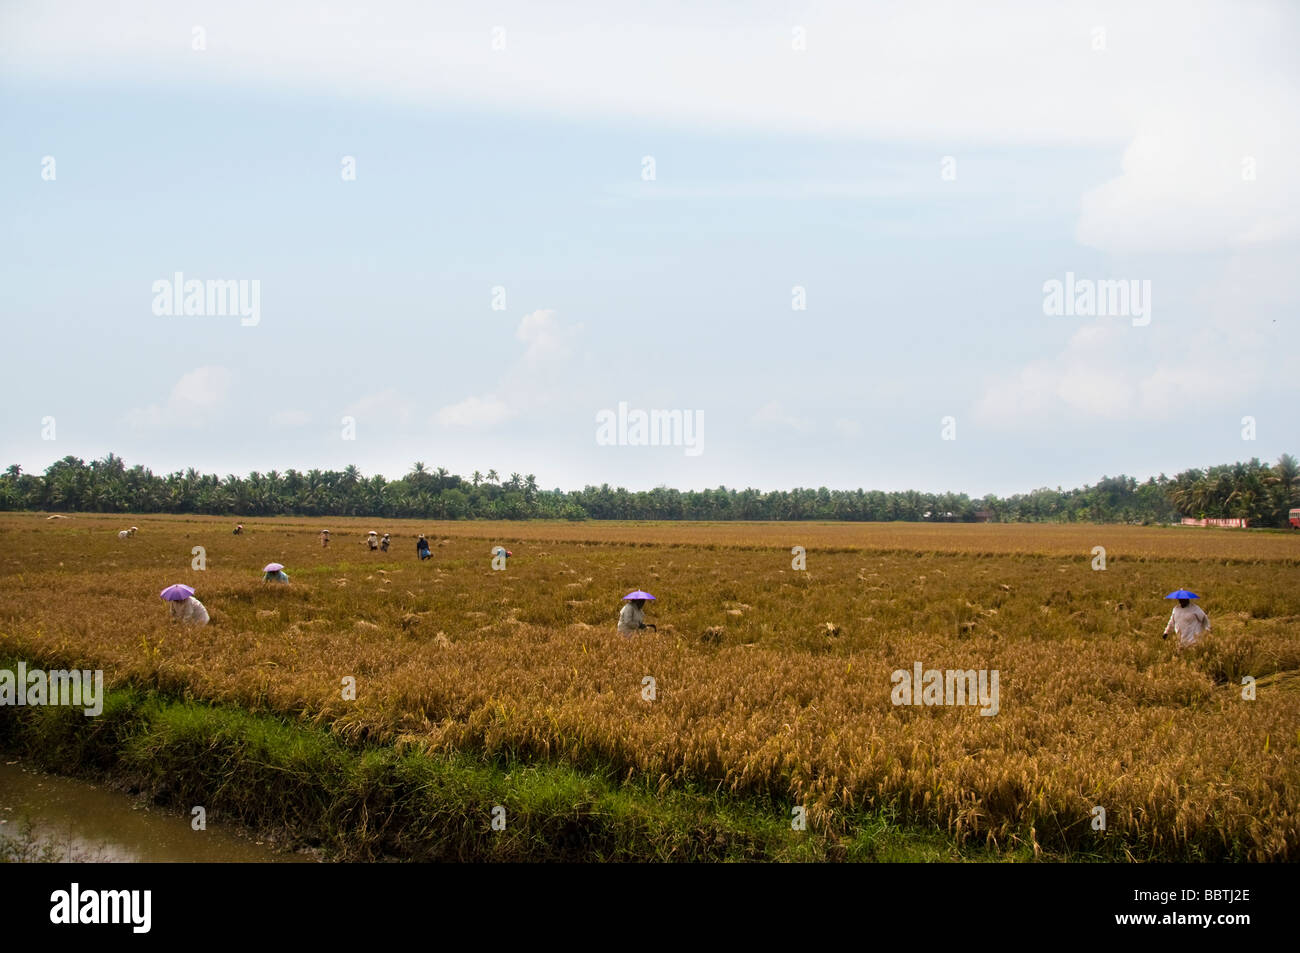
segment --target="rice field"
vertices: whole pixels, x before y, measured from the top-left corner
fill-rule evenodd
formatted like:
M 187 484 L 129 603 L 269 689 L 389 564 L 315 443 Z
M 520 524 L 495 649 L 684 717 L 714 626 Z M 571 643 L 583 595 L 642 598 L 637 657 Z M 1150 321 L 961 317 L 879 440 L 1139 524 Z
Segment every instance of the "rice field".
M 244 534 L 232 536 L 233 518 L 0 515 L 0 650 L 52 667 L 104 668 L 106 681 L 278 715 L 327 729 L 349 744 L 377 744 L 525 763 L 555 763 L 667 792 L 687 786 L 806 815 L 809 836 L 850 837 L 866 813 L 884 811 L 901 825 L 938 828 L 959 843 L 1014 857 L 1295 861 L 1300 846 L 1300 534 L 1086 525 L 484 523 L 282 519 L 244 522 Z M 998 672 L 998 713 L 985 716 L 976 705 L 895 705 L 895 673 L 915 667 Z M 1161 596 L 1183 585 L 1199 593 L 1214 627 L 1201 645 L 1181 654 L 1161 636 L 1171 606 Z M 213 618 L 206 628 L 174 624 L 157 592 L 176 581 L 193 586 Z M 659 629 L 628 639 L 614 632 L 622 594 L 640 587 L 657 595 L 646 615 Z M 363 540 L 371 529 L 393 534 L 393 551 L 370 553 Z M 263 584 L 261 566 L 283 562 L 290 585 Z M 514 551 L 504 570 L 493 569 L 491 550 L 498 543 Z M 434 558 L 418 562 L 414 537 L 424 532 Z

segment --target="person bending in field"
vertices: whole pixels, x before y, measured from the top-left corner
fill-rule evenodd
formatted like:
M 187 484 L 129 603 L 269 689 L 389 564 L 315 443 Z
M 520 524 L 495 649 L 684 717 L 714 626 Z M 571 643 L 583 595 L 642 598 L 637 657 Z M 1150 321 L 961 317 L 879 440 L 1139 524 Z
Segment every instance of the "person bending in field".
M 646 600 L 642 599 L 626 601 L 620 612 L 617 630 L 620 634 L 629 635 L 633 632 L 649 628 L 657 632 L 657 628 L 652 624 L 644 623 L 644 608 Z
M 422 533 L 418 538 L 416 545 L 418 555 L 420 560 L 430 559 L 431 555 L 429 544 L 425 536 Z
M 323 548 L 327 548 L 329 543 L 330 535 L 328 530 L 322 530 L 320 537 L 321 539 L 321 543 Z
M 210 620 L 208 612 L 201 602 L 192 596 L 183 601 L 170 601 L 172 619 L 206 626 Z
M 1195 644 L 1201 634 L 1210 631 L 1210 621 L 1207 615 L 1199 606 L 1191 605 L 1190 599 L 1178 599 L 1178 605 L 1174 607 L 1161 639 L 1167 639 L 1171 629 L 1178 635 L 1178 650 L 1183 650 Z
M 243 531 L 242 524 L 237 524 L 233 531 L 233 535 L 241 535 Z

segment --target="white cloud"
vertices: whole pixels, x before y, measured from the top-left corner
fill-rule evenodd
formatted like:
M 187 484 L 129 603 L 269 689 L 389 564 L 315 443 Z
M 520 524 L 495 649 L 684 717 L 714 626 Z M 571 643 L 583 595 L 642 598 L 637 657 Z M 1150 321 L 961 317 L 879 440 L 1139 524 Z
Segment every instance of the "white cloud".
M 199 427 L 216 415 L 226 406 L 234 376 L 229 369 L 219 366 L 203 366 L 184 374 L 173 386 L 166 401 L 131 410 L 126 418 L 132 426 L 144 429 L 163 427 Z
M 436 415 L 439 423 L 445 427 L 476 429 L 488 428 L 507 420 L 515 414 L 508 404 L 495 396 L 490 395 L 484 398 L 472 396 L 456 404 L 441 408 Z
M 1187 250 L 1282 240 L 1300 231 L 1300 179 L 1290 171 L 1297 144 L 1294 106 L 1300 86 L 1293 46 L 1300 12 L 1287 1 L 1241 5 L 1230 0 L 1162 0 L 1061 5 L 1032 0 L 1007 0 L 992 7 L 958 0 L 885 0 L 867 5 L 846 0 L 809 7 L 664 2 L 649 19 L 639 3 L 588 0 L 542 7 L 519 0 L 501 0 L 486 17 L 480 4 L 393 0 L 377 8 L 330 9 L 242 0 L 196 9 L 190 19 L 205 26 L 208 50 L 196 54 L 177 18 L 175 0 L 140 0 L 129 19 L 101 2 L 10 5 L 0 15 L 0 60 L 8 74 L 215 84 L 588 119 L 933 143 L 937 153 L 993 143 L 1098 144 L 1123 150 L 1122 172 L 1082 197 L 1078 240 L 1103 250 Z M 661 162 L 661 197 L 692 194 L 692 188 L 795 196 L 896 190 L 898 183 L 689 186 Z M 1239 173 L 1243 156 L 1258 159 L 1258 178 L 1246 184 Z M 492 29 L 505 25 L 505 49 L 494 49 Z M 794 50 L 794 28 L 802 29 L 807 49 Z M 628 157 L 632 179 L 640 156 Z
M 1053 412 L 1056 395 L 1056 377 L 1053 361 L 1039 360 L 1030 363 L 1012 376 L 991 382 L 975 406 L 975 418 L 984 425 L 1015 430 L 1021 425 L 1040 422 Z
M 1190 416 L 1195 408 L 1211 406 L 1231 406 L 1245 398 L 1257 376 L 1250 366 L 1244 362 L 1232 361 L 1220 364 L 1209 359 L 1202 371 L 1191 371 L 1188 366 L 1160 366 L 1137 383 L 1137 404 L 1146 416 L 1156 419 L 1169 420 Z
M 1268 360 L 1270 343 L 1264 336 L 1245 332 L 1228 317 L 1218 317 L 1195 328 L 1169 327 L 1159 335 L 1148 328 L 1133 328 L 1124 320 L 1080 327 L 1059 354 L 1029 362 L 1011 376 L 991 382 L 975 406 L 976 420 L 994 430 L 1023 430 L 1047 423 L 1064 425 L 1080 423 L 1155 422 L 1185 419 L 1204 413 L 1219 413 L 1247 397 L 1260 383 L 1259 366 Z
M 581 325 L 566 326 L 561 323 L 552 309 L 540 309 L 524 315 L 515 331 L 515 339 L 525 345 L 523 353 L 504 374 L 498 390 L 504 397 L 492 393 L 482 396 L 472 395 L 454 404 L 440 408 L 435 415 L 436 422 L 443 427 L 466 429 L 488 429 L 545 405 L 564 381 L 572 355 L 571 343 L 581 329 Z
M 203 366 L 182 376 L 171 391 L 171 402 L 180 408 L 199 411 L 210 409 L 226 400 L 233 377 L 232 372 L 221 366 Z
M 368 421 L 388 425 L 404 426 L 411 420 L 415 405 L 410 399 L 403 397 L 393 386 L 379 392 L 364 396 L 345 408 L 344 415 L 355 417 L 359 426 Z
M 1233 248 L 1287 240 L 1300 234 L 1300 183 L 1291 166 L 1300 142 L 1295 121 L 1280 125 L 1278 118 L 1295 109 L 1293 92 L 1290 102 L 1281 102 L 1268 109 L 1256 100 L 1221 105 L 1227 114 L 1206 122 L 1203 113 L 1183 116 L 1178 122 L 1167 116 L 1135 136 L 1123 154 L 1121 175 L 1083 194 L 1076 236 L 1081 243 L 1111 252 L 1199 252 Z
M 848 0 L 797 8 L 766 2 L 740 6 L 720 1 L 658 4 L 651 19 L 640 3 L 588 0 L 542 7 L 519 0 L 501 0 L 486 16 L 481 4 L 399 0 L 338 15 L 306 4 L 234 0 L 198 8 L 178 19 L 176 0 L 140 0 L 125 20 L 112 7 L 89 1 L 7 7 L 0 32 L 0 59 L 11 72 L 185 80 L 379 97 L 423 104 L 458 103 L 563 115 L 896 138 L 1076 142 L 1127 139 L 1151 97 L 1169 92 L 1195 104 L 1204 92 L 1252 78 L 1260 94 L 1283 80 L 1291 48 L 1283 40 L 1295 17 L 1286 4 L 1252 5 L 1249 15 L 1230 2 L 1095 3 L 1077 7 L 1024 0 L 1006 0 L 992 8 L 959 0 L 886 0 L 865 6 Z M 198 58 L 180 21 L 205 28 L 208 49 Z M 505 25 L 505 49 L 493 49 L 492 29 Z M 1096 52 L 1092 30 L 1103 25 L 1107 49 Z M 807 50 L 794 50 L 794 28 L 803 29 Z M 1187 69 L 1187 50 L 1197 51 L 1196 69 Z
M 524 315 L 514 337 L 527 345 L 523 359 L 526 364 L 533 367 L 546 363 L 564 360 L 571 355 L 569 342 L 581 326 L 563 328 L 556 318 L 554 309 L 543 309 Z
M 770 401 L 758 410 L 751 418 L 751 423 L 758 427 L 768 429 L 786 429 L 798 432 L 807 432 L 814 429 L 813 422 L 789 412 L 777 401 Z
M 976 419 L 984 425 L 1000 429 L 1014 429 L 1046 421 L 1061 422 L 1082 420 L 1117 421 L 1150 412 L 1140 399 L 1141 369 L 1126 352 L 1133 350 L 1133 338 L 1141 329 L 1111 324 L 1086 326 L 1077 330 L 1062 353 L 1053 357 L 1030 362 L 1013 377 L 992 383 L 975 407 Z

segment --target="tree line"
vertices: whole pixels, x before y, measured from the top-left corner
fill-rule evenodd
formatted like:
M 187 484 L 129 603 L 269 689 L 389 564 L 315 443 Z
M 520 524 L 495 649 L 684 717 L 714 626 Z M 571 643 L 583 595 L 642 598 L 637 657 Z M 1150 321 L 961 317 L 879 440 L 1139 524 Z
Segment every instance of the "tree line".
M 783 491 L 727 488 L 684 491 L 663 487 L 636 492 L 603 484 L 572 491 L 540 489 L 534 475 L 513 473 L 503 481 L 495 470 L 475 471 L 469 479 L 417 462 L 403 478 L 390 481 L 381 475 L 366 477 L 358 469 L 252 472 L 246 476 L 202 474 L 193 468 L 160 476 L 139 464 L 128 469 L 122 459 L 112 454 L 89 463 L 70 455 L 50 465 L 42 475 L 27 474 L 13 464 L 0 477 L 0 510 L 209 514 L 239 516 L 352 516 L 449 519 L 514 519 L 950 521 L 1167 523 L 1185 516 L 1200 518 L 1242 517 L 1253 525 L 1286 526 L 1288 509 L 1300 506 L 1300 469 L 1294 456 L 1285 454 L 1271 467 L 1257 459 L 1151 478 L 1142 483 L 1128 476 L 1103 477 L 1097 484 L 1069 490 L 1044 488 L 1006 497 L 990 495 L 974 499 L 965 494 L 797 488 Z

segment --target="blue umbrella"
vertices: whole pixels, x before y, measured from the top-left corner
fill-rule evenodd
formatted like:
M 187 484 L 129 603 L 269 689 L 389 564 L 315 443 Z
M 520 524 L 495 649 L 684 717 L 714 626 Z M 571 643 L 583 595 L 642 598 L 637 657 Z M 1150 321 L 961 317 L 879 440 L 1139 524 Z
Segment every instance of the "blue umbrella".
M 1198 595 L 1182 588 L 1167 595 L 1164 599 L 1199 599 Z
M 654 600 L 657 598 L 646 592 L 639 590 L 637 590 L 623 597 L 623 601 L 634 600 Z
M 181 584 L 174 584 L 161 591 L 160 595 L 162 599 L 169 601 L 184 601 L 194 594 L 195 590 L 191 587 Z

